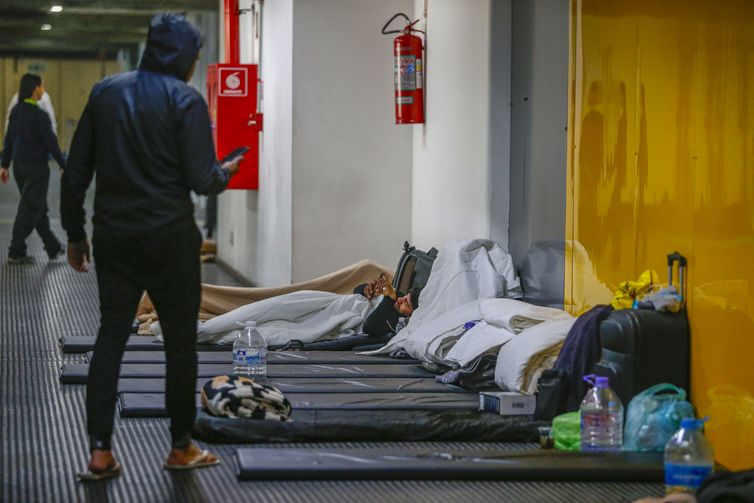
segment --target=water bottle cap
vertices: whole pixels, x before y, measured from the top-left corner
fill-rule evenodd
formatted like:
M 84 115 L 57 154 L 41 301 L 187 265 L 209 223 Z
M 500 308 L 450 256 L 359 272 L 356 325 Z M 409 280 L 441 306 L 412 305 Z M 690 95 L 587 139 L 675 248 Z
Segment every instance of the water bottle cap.
M 597 376 L 595 380 L 595 386 L 599 388 L 608 388 L 609 386 L 609 378 L 604 376 Z
M 710 418 L 706 417 L 701 419 L 693 418 L 685 418 L 681 420 L 681 428 L 688 430 L 697 430 L 703 428 L 704 423 Z
M 583 380 L 591 385 L 595 387 L 602 388 L 609 388 L 609 378 L 604 376 L 598 376 L 595 374 L 591 374 L 583 376 Z

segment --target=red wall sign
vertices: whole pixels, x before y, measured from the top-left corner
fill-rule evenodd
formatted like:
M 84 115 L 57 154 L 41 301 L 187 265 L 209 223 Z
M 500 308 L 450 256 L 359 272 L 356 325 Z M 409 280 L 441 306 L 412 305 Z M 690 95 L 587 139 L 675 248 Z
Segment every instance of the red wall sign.
M 248 69 L 243 67 L 221 67 L 219 70 L 219 83 L 220 85 L 219 96 L 231 96 L 244 97 L 248 95 Z

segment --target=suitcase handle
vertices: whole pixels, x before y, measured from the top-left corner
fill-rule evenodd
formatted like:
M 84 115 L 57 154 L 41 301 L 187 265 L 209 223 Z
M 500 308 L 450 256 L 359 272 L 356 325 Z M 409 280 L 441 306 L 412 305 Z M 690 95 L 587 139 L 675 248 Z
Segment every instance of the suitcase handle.
M 680 301 L 683 302 L 685 297 L 685 286 L 687 262 L 687 258 L 676 251 L 667 255 L 668 275 L 668 285 L 673 286 L 673 272 L 674 264 L 677 260 L 678 264 L 679 288 Z

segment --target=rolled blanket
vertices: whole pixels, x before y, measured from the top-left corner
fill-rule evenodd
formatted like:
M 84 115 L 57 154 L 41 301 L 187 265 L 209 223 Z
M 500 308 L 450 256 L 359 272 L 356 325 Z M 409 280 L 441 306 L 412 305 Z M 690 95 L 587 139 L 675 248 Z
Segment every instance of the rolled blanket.
M 546 321 L 571 320 L 571 316 L 563 310 L 538 306 L 511 299 L 489 299 L 482 302 L 480 308 L 483 317 L 489 325 L 501 327 L 515 335 L 527 329 Z
M 213 378 L 205 383 L 201 391 L 201 398 L 202 406 L 210 415 L 234 418 L 244 418 L 286 421 L 290 419 L 292 409 L 290 403 L 280 390 L 273 386 L 259 383 L 250 378 L 232 375 L 222 375 Z

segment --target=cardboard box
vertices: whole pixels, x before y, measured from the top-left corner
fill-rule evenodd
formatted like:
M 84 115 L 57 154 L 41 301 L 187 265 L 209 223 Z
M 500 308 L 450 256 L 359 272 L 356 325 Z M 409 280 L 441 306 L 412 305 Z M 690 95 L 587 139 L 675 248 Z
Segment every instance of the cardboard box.
M 493 412 L 505 416 L 528 415 L 533 415 L 536 407 L 536 397 L 515 392 L 480 392 L 479 398 L 480 402 L 479 409 L 481 411 Z

